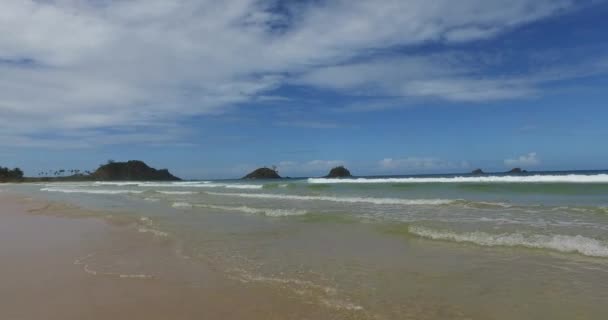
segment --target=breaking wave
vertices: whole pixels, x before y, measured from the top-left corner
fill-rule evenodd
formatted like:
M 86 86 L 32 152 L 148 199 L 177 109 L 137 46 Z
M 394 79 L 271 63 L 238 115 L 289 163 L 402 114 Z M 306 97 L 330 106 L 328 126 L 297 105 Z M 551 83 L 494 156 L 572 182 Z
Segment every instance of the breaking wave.
M 409 199 L 387 198 L 357 197 L 343 197 L 321 196 L 306 196 L 298 195 L 276 194 L 250 193 L 234 193 L 212 192 L 205 192 L 210 195 L 229 196 L 247 198 L 270 199 L 296 200 L 307 201 L 327 201 L 349 203 L 363 203 L 395 205 L 443 205 L 453 203 L 458 200 L 438 199 Z
M 579 235 L 575 236 L 565 235 L 543 235 L 537 234 L 527 235 L 519 233 L 490 234 L 482 231 L 463 233 L 459 233 L 443 230 L 438 230 L 417 226 L 410 226 L 408 230 L 411 234 L 434 240 L 440 240 L 470 243 L 483 246 L 491 246 L 524 247 L 536 249 L 547 249 L 561 252 L 572 253 L 578 253 L 586 256 L 597 257 L 608 257 L 608 243 L 600 240 L 586 237 Z
M 585 175 L 575 174 L 567 175 L 541 175 L 519 176 L 481 176 L 469 177 L 465 176 L 449 177 L 420 177 L 386 178 L 358 178 L 348 179 L 316 178 L 309 178 L 307 183 L 316 184 L 332 184 L 365 183 L 369 184 L 388 183 L 608 183 L 608 174 Z
M 195 207 L 199 207 L 213 209 L 229 211 L 234 211 L 246 213 L 251 214 L 261 214 L 272 217 L 276 217 L 295 216 L 305 215 L 308 213 L 306 210 L 288 209 L 277 209 L 259 208 L 255 208 L 244 206 L 225 206 L 209 205 L 205 205 L 202 204 Z
M 198 192 L 188 191 L 161 191 L 157 190 L 156 192 L 161 194 L 170 195 L 189 195 L 198 194 Z
M 185 202 L 176 202 L 172 204 L 173 209 L 174 208 L 192 208 L 193 206 L 192 204 Z
M 234 183 L 215 183 L 208 181 L 191 181 L 187 182 L 116 182 L 96 182 L 92 185 L 97 186 L 133 186 L 145 188 L 153 188 L 157 187 L 166 188 L 217 188 L 240 189 L 262 189 L 263 185 L 248 184 Z

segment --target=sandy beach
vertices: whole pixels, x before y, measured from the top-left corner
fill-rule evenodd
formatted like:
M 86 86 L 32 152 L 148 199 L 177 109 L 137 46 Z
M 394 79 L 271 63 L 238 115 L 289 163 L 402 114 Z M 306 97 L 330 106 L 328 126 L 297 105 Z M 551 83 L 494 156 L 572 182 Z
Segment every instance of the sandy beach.
M 185 258 L 176 256 L 174 243 L 146 232 L 137 232 L 139 227 L 126 221 L 116 221 L 91 216 L 92 212 L 65 205 L 55 204 L 22 196 L 2 193 L 0 197 L 0 288 L 0 318 L 5 319 L 238 319 L 312 319 L 333 318 L 317 308 L 285 297 L 280 290 L 233 281 L 216 271 L 203 268 L 202 264 L 192 264 Z M 75 210 L 80 210 L 79 217 L 74 218 Z M 64 216 L 65 211 L 70 211 L 71 217 Z

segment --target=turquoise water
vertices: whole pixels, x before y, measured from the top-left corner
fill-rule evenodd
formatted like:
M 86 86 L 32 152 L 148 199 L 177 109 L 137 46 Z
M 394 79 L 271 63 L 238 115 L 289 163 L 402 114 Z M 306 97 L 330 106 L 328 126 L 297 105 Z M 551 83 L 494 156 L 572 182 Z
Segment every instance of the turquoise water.
M 600 301 L 608 301 L 608 172 L 559 172 L 512 176 L 496 175 L 483 177 L 450 175 L 441 176 L 375 177 L 352 179 L 288 179 L 269 181 L 224 180 L 220 181 L 59 183 L 12 185 L 0 187 L 126 216 L 146 222 L 140 231 L 173 238 L 179 243 L 179 254 L 224 269 L 228 276 L 244 283 L 261 282 L 280 287 L 300 299 L 307 299 L 324 307 L 345 310 L 366 318 L 396 318 L 414 311 L 432 315 L 438 307 L 448 313 L 505 319 L 547 317 L 568 319 L 574 317 L 597 318 L 608 310 Z

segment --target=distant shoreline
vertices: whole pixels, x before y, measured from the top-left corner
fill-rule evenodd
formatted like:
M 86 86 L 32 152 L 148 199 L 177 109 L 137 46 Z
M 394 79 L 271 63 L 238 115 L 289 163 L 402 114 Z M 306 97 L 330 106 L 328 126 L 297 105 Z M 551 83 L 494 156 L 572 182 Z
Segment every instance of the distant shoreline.
M 567 170 L 545 171 L 529 171 L 525 173 L 513 174 L 506 172 L 486 172 L 482 175 L 469 173 L 438 173 L 416 174 L 381 175 L 373 175 L 353 176 L 352 178 L 370 179 L 379 178 L 401 178 L 448 177 L 458 177 L 462 176 L 466 177 L 503 176 L 523 176 L 546 175 L 557 175 L 578 174 L 583 175 L 604 174 L 608 174 L 608 169 L 602 170 Z M 92 182 L 115 181 L 149 181 L 147 180 L 109 180 L 99 179 L 89 176 L 68 176 L 64 177 L 26 177 L 16 180 L 0 180 L 0 183 L 29 183 L 52 182 Z M 199 181 L 203 180 L 214 181 L 237 180 L 242 180 L 239 178 L 221 178 L 219 179 L 186 179 L 182 181 Z M 288 177 L 280 178 L 280 180 L 294 180 L 314 178 L 324 178 L 320 176 L 304 176 L 300 177 Z

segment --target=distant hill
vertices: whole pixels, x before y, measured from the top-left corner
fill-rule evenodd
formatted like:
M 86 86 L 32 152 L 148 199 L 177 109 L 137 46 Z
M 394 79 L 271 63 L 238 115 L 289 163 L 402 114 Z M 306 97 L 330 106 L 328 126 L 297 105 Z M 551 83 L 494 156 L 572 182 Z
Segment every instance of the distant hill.
M 95 180 L 118 181 L 177 181 L 182 180 L 173 175 L 166 169 L 158 170 L 150 167 L 142 161 L 134 160 L 125 162 L 109 162 L 106 164 L 101 166 L 94 172 L 90 176 Z
M 275 170 L 263 167 L 265 168 L 259 168 L 246 175 L 243 179 L 280 179 L 281 177 L 276 170 Z

